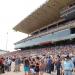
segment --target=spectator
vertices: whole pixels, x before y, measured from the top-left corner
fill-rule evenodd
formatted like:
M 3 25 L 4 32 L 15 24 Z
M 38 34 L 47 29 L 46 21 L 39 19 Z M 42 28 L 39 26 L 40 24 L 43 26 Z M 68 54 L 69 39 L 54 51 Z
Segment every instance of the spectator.
M 24 69 L 25 75 L 29 75 L 30 69 L 30 65 L 29 67 L 30 64 L 28 59 L 25 59 L 24 65 Z
M 55 66 L 56 64 L 57 75 L 61 75 L 61 71 L 62 65 L 61 67 L 61 62 L 58 57 L 56 62 Z
M 15 68 L 14 72 L 20 72 L 20 66 L 21 62 L 19 57 L 16 57 L 15 62 Z
M 65 59 L 65 60 L 63 64 L 64 75 L 72 75 L 72 72 L 74 68 L 74 65 L 72 61 L 68 55 Z

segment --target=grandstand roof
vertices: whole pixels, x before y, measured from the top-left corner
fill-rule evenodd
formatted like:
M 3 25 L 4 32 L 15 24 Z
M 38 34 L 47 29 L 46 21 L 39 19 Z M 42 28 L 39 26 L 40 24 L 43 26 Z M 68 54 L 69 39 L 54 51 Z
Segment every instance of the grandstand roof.
M 75 2 L 75 0 L 50 0 L 44 4 L 39 8 L 31 14 L 26 18 L 23 20 L 17 25 L 13 28 L 14 30 L 29 34 L 32 32 L 33 32 L 38 29 L 43 27 L 53 22 L 54 21 L 58 20 L 60 17 L 60 10 L 64 7 L 72 3 L 73 2 Z

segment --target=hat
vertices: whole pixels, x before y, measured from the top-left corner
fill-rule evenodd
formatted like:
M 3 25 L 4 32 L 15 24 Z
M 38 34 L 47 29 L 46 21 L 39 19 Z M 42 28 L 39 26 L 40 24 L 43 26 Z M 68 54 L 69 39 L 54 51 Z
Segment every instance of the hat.
M 66 59 L 70 59 L 69 54 L 68 56 L 67 54 Z

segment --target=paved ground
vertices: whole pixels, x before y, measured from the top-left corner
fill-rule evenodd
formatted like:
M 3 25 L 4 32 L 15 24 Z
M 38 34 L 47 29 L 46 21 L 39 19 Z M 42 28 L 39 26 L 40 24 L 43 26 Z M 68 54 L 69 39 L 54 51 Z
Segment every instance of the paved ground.
M 21 67 L 21 72 L 13 72 L 14 68 L 14 62 L 12 65 L 12 71 L 10 72 L 5 72 L 4 74 L 0 74 L 1 75 L 24 75 L 23 68 L 23 64 Z M 49 75 L 51 74 L 44 73 L 44 75 Z M 51 75 L 56 75 L 56 73 L 52 73 Z M 75 75 L 75 73 L 72 74 Z
M 4 74 L 0 74 L 3 75 L 24 75 L 24 73 L 22 72 L 15 72 L 17 73 L 11 72 L 7 72 Z M 50 75 L 50 74 L 43 73 L 45 74 L 43 75 Z M 57 74 L 53 74 L 51 75 L 56 75 Z
M 11 72 L 7 72 L 4 74 L 0 74 L 3 75 L 24 75 L 24 73 L 22 72 L 15 72 L 17 73 Z M 43 73 L 45 74 L 43 75 L 51 75 L 49 74 Z M 54 74 L 50 74 L 52 75 L 56 75 L 56 73 L 52 73 Z M 74 75 L 75 75 L 75 73 L 73 74 Z

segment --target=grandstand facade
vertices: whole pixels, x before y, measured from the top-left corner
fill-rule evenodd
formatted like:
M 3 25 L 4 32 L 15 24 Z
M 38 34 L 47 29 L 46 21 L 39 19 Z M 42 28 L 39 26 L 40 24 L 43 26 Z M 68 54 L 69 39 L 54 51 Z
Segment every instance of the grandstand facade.
M 56 47 L 60 47 L 61 50 L 61 46 L 62 46 L 66 45 L 70 47 L 63 48 L 67 49 L 71 47 L 72 44 L 73 47 L 71 48 L 75 48 L 75 42 L 74 44 L 75 40 L 75 0 L 49 0 L 34 12 L 26 18 L 15 27 L 14 26 L 14 30 L 29 34 L 30 36 L 15 43 L 15 49 L 22 49 L 20 50 L 39 48 L 50 48 L 52 49 L 54 47 L 59 50 L 60 49 Z

